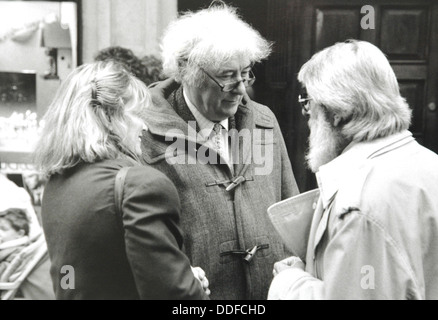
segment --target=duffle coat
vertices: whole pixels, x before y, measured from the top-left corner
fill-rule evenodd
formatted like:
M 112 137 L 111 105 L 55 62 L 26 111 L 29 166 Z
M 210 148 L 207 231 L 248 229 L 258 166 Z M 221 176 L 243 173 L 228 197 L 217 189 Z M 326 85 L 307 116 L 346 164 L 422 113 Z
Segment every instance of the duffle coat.
M 284 142 L 277 120 L 269 108 L 245 98 L 246 105 L 240 105 L 234 117 L 230 118 L 230 127 L 238 132 L 250 133 L 250 139 L 245 141 L 243 136 L 233 145 L 239 151 L 235 163 L 231 168 L 212 150 L 203 148 L 192 133 L 199 129 L 183 97 L 182 86 L 171 80 L 167 80 L 151 88 L 153 104 L 148 110 L 146 117 L 147 130 L 143 133 L 142 144 L 143 158 L 145 162 L 167 175 L 177 188 L 181 201 L 181 224 L 184 236 L 184 249 L 193 266 L 199 266 L 204 269 L 209 280 L 212 299 L 266 299 L 272 276 L 273 263 L 290 255 L 269 219 L 266 209 L 274 203 L 297 194 L 298 190 Z M 217 163 L 213 161 L 203 161 L 207 156 L 209 160 L 218 159 Z

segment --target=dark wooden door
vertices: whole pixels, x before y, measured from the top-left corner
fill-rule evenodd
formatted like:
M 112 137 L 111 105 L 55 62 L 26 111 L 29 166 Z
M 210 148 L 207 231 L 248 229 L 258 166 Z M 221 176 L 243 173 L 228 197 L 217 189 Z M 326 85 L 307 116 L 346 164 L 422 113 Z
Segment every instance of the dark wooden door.
M 413 119 L 411 129 L 418 142 L 438 153 L 438 118 L 436 109 L 438 78 L 438 2 L 430 0 L 382 1 L 344 0 L 296 1 L 290 0 L 284 3 L 283 8 L 293 20 L 290 24 L 290 28 L 296 28 L 295 32 L 288 33 L 289 47 L 283 45 L 279 54 L 294 58 L 290 62 L 296 66 L 287 79 L 295 76 L 301 66 L 316 52 L 337 42 L 352 38 L 369 41 L 377 46 L 387 55 L 399 81 L 401 94 L 406 98 L 413 111 Z M 301 110 L 296 101 L 298 86 L 296 81 L 289 81 L 289 87 L 293 94 L 288 96 L 287 105 L 293 109 L 288 120 L 295 125 L 293 135 L 289 137 L 288 145 L 293 164 L 301 191 L 307 190 L 316 186 L 313 175 L 304 167 L 304 153 L 307 147 L 308 130 L 305 121 L 300 115 Z M 267 74 L 279 67 L 268 65 Z M 275 0 L 270 2 L 271 8 L 276 7 Z M 370 5 L 372 10 L 368 7 L 363 8 L 364 5 Z

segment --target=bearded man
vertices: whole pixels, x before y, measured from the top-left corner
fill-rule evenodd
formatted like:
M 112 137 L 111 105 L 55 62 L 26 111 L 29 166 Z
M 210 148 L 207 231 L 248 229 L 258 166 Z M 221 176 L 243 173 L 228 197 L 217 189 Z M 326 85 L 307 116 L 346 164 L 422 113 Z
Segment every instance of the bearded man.
M 338 43 L 314 55 L 300 70 L 298 78 L 307 93 L 299 97 L 310 128 L 310 149 L 307 158 L 310 169 L 316 173 L 320 195 L 310 226 L 308 239 L 303 239 L 308 248 L 303 262 L 299 257 L 291 257 L 276 263 L 274 267 L 274 278 L 269 291 L 269 299 L 438 299 L 438 164 L 438 155 L 419 145 L 408 130 L 412 113 L 406 102 L 400 95 L 397 79 L 387 59 L 379 49 L 368 42 L 350 40 L 343 43 Z

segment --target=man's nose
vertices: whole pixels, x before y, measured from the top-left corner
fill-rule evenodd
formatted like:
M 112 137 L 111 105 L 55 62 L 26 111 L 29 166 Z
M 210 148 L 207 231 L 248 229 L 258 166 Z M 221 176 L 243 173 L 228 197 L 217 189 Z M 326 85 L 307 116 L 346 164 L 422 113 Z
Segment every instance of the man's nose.
M 235 94 L 244 95 L 246 92 L 246 88 L 244 84 L 244 81 L 240 81 L 238 85 L 230 92 L 233 92 Z

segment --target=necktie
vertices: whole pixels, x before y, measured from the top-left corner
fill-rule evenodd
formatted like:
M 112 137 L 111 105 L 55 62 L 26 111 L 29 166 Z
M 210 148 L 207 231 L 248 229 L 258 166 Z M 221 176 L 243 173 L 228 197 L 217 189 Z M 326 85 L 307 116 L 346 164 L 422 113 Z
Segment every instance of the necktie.
M 219 123 L 215 123 L 212 131 L 213 135 L 211 139 L 213 143 L 213 147 L 217 154 L 221 156 L 225 161 L 225 162 L 230 169 L 231 173 L 234 174 L 233 172 L 234 172 L 233 166 L 231 163 L 230 156 L 227 150 L 228 146 L 226 142 L 223 138 L 223 134 L 222 129 L 224 129 L 224 127 Z
M 221 140 L 221 133 L 222 125 L 219 123 L 215 123 L 213 129 L 214 134 L 213 137 L 214 148 L 216 152 L 220 155 L 222 155 Z

